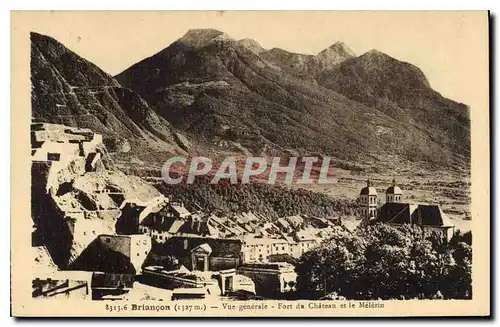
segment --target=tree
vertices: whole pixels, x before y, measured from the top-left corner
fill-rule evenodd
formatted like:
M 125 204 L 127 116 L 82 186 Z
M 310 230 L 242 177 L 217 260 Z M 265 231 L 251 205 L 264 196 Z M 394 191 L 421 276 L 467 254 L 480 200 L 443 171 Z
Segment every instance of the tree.
M 369 225 L 354 234 L 339 229 L 335 230 L 331 238 L 316 248 L 302 255 L 296 267 L 298 291 L 308 295 L 326 296 L 331 293 L 351 299 L 402 299 L 471 298 L 471 269 L 472 255 L 471 246 L 464 242 L 447 242 L 442 233 L 423 229 L 415 224 L 395 227 L 385 224 Z
M 450 268 L 445 280 L 444 279 L 442 287 L 445 298 L 466 299 L 472 299 L 472 250 L 471 246 L 464 242 L 460 242 L 450 248 L 449 252 L 454 260 L 454 264 Z
M 302 255 L 296 267 L 297 276 L 297 291 L 304 293 L 310 293 L 319 292 L 325 295 L 329 293 L 336 292 L 343 294 L 349 294 L 355 292 L 355 282 L 359 275 L 358 271 L 362 265 L 364 244 L 362 239 L 340 228 L 336 228 L 328 241 L 324 242 L 317 248 Z

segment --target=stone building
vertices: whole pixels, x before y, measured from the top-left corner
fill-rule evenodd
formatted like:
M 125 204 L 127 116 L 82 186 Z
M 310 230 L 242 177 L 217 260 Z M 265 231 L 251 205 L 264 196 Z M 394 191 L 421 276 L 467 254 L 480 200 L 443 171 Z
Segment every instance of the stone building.
M 406 224 L 417 225 L 428 231 L 434 231 L 439 233 L 447 240 L 451 239 L 454 231 L 454 226 L 438 205 L 430 204 L 412 204 L 402 202 L 403 194 L 401 188 L 396 185 L 395 179 L 393 179 L 392 185 L 387 188 L 386 192 L 386 203 L 377 209 L 376 200 L 376 190 L 369 185 L 361 190 L 360 195 L 361 209 L 364 216 L 372 223 L 384 223 L 396 226 L 401 226 Z
M 281 294 L 295 290 L 297 275 L 293 265 L 283 262 L 276 262 L 274 263 L 247 263 L 238 269 L 238 273 L 248 277 L 254 282 L 256 294 L 272 298 L 276 298 L 281 296 Z
M 364 219 L 373 219 L 377 216 L 377 212 L 378 194 L 376 188 L 372 186 L 371 181 L 367 179 L 367 186 L 361 189 L 359 198 L 360 202 L 361 210 L 361 214 Z
M 157 258 L 172 256 L 178 259 L 180 265 L 184 266 L 191 271 L 216 271 L 237 268 L 242 264 L 242 241 L 237 239 L 229 239 L 189 236 L 173 236 L 164 243 L 158 243 L 153 246 L 152 253 Z
M 89 244 L 76 260 L 70 265 L 70 269 L 74 270 L 95 271 L 117 274 L 127 274 L 136 275 L 141 273 L 142 266 L 150 251 L 152 246 L 150 237 L 145 235 L 98 235 L 93 242 Z

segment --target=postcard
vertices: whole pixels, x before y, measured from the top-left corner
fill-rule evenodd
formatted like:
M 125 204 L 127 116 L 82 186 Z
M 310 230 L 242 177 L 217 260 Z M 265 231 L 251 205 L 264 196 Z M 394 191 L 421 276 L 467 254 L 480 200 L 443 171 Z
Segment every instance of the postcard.
M 485 11 L 91 11 L 14 11 L 11 15 L 12 180 L 11 199 L 11 313 L 17 317 L 357 317 L 490 316 L 489 59 L 489 13 Z

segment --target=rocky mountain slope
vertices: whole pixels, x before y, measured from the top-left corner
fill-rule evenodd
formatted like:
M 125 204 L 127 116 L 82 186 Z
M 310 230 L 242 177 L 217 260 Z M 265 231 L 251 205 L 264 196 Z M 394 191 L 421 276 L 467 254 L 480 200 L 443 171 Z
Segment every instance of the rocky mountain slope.
M 359 57 L 351 58 L 328 70 L 323 71 L 317 78 L 320 84 L 361 103 L 376 108 L 396 120 L 418 125 L 420 129 L 425 131 L 433 142 L 442 145 L 454 153 L 466 158 L 470 157 L 470 130 L 469 111 L 467 106 L 445 98 L 431 88 L 427 79 L 419 68 L 411 64 L 399 61 L 377 50 L 372 50 Z
M 219 30 L 190 30 L 182 37 L 160 52 L 139 62 L 115 77 L 121 84 L 130 88 L 144 98 L 157 113 L 189 136 L 207 144 L 217 144 L 225 150 L 237 151 L 242 148 L 255 154 L 298 153 L 319 153 L 328 154 L 339 159 L 360 162 L 386 162 L 389 168 L 400 165 L 401 161 L 424 162 L 434 166 L 448 167 L 467 163 L 469 159 L 469 120 L 466 106 L 444 98 L 432 89 L 419 69 L 378 52 L 371 52 L 358 57 L 343 43 L 336 43 L 316 56 L 291 53 L 281 49 L 265 50 L 252 40 L 237 41 Z
M 31 71 L 32 93 L 32 116 L 35 121 L 63 124 L 71 126 L 89 128 L 93 131 L 104 135 L 104 140 L 110 152 L 127 152 L 131 150 L 137 152 L 159 151 L 172 152 L 182 152 L 178 145 L 171 124 L 162 117 L 156 114 L 141 97 L 131 90 L 123 87 L 111 76 L 90 62 L 82 58 L 52 38 L 36 33 L 31 33 Z
M 258 42 L 252 39 L 248 38 L 245 38 L 240 40 L 237 42 L 248 48 L 257 54 L 260 54 L 267 51 L 267 50 L 262 47 Z
M 464 105 L 445 98 L 431 88 L 424 75 L 418 68 L 377 51 L 371 51 L 358 57 L 341 41 L 314 55 L 298 54 L 275 48 L 267 51 L 253 39 L 234 40 L 222 31 L 210 30 L 189 30 L 185 35 L 160 52 L 132 66 L 114 78 L 48 36 L 32 33 L 32 115 L 35 120 L 89 128 L 103 136 L 108 149 L 121 165 L 154 162 L 157 168 L 169 153 L 236 153 L 260 155 L 307 154 L 326 154 L 341 160 L 365 164 L 376 162 L 390 169 L 404 162 L 417 162 L 434 167 L 466 166 L 470 158 L 470 126 L 468 108 Z

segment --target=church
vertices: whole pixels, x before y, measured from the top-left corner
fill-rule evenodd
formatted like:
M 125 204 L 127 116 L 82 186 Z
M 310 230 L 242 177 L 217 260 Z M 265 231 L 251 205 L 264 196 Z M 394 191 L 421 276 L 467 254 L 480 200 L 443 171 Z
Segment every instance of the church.
M 403 193 L 400 187 L 397 186 L 394 178 L 392 184 L 385 190 L 385 202 L 382 206 L 378 207 L 378 194 L 376 189 L 372 184 L 370 180 L 367 181 L 367 186 L 363 187 L 360 192 L 360 210 L 362 218 L 365 219 L 371 223 L 375 223 L 379 222 L 399 226 L 406 224 L 416 224 L 428 230 L 433 230 L 442 234 L 447 240 L 451 239 L 454 232 L 454 226 L 438 205 L 428 204 L 412 204 L 403 202 Z

